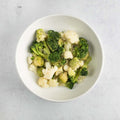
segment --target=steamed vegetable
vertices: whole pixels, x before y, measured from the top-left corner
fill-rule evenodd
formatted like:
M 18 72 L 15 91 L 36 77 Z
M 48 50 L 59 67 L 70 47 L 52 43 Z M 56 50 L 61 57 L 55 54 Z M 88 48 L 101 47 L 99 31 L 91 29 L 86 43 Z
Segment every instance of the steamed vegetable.
M 59 75 L 59 79 L 64 83 L 66 83 L 68 79 L 67 72 L 63 72 L 65 73 L 62 73 Z
M 63 52 L 63 47 L 59 47 L 57 51 L 50 53 L 49 58 L 50 62 L 53 63 L 58 62 L 60 59 Z
M 83 76 L 87 76 L 88 75 L 88 71 L 86 67 L 84 67 L 80 69 L 80 75 Z
M 78 46 L 77 44 L 74 48 L 73 55 L 79 59 L 83 59 L 85 56 L 86 58 L 86 56 L 88 53 L 88 44 L 86 39 L 82 38 L 78 39 L 80 40 L 78 44 Z
M 52 30 L 50 30 L 48 31 L 47 44 L 48 46 L 52 52 L 56 51 L 57 50 L 59 46 L 58 42 L 60 38 L 60 34 L 59 33 Z
M 53 30 L 50 30 L 46 32 L 42 29 L 38 29 L 37 31 L 36 29 L 36 37 L 33 43 L 31 44 L 30 49 L 30 53 L 27 59 L 29 70 L 33 71 L 39 78 L 37 81 L 38 85 L 44 88 L 60 86 L 65 86 L 71 89 L 72 89 L 77 82 L 78 84 L 80 80 L 81 82 L 83 78 L 88 75 L 88 65 L 92 58 L 90 56 L 88 49 L 88 44 L 86 39 L 84 38 L 79 38 L 78 34 L 76 32 L 72 31 L 67 31 L 60 33 Z
M 44 59 L 42 57 L 38 56 L 36 56 L 33 61 L 34 65 L 37 66 L 43 66 L 44 64 Z
M 46 34 L 43 29 L 38 29 L 36 32 L 36 40 L 37 42 L 44 41 L 46 37 Z
M 38 41 L 37 43 L 36 41 L 32 43 L 31 48 L 30 46 L 31 53 L 34 53 L 35 55 L 43 57 L 44 59 L 48 59 L 50 52 L 50 51 L 46 43 L 46 41 L 42 41 L 38 43 Z

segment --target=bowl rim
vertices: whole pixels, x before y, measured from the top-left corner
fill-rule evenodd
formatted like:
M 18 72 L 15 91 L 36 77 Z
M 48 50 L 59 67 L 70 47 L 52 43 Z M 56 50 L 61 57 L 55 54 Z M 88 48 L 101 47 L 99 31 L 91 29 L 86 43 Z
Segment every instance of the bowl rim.
M 51 14 L 53 15 L 49 15 L 39 18 L 33 22 L 29 25 L 27 27 L 22 34 L 18 41 L 16 46 L 15 59 L 15 63 L 17 71 L 18 74 L 22 82 L 27 89 L 32 93 L 38 97 L 45 100 L 52 102 L 61 103 L 65 102 L 69 102 L 77 99 L 78 98 L 82 97 L 83 96 L 92 90 L 92 88 L 94 88 L 100 78 L 101 75 L 103 70 L 104 62 L 104 55 L 102 41 L 101 43 L 100 37 L 95 31 L 91 25 L 89 25 L 85 20 L 85 22 L 78 17 L 70 15 L 60 14 Z M 38 21 L 41 20 L 43 20 L 50 17 L 58 17 L 56 16 L 66 17 L 70 17 L 78 20 L 82 22 L 88 26 L 86 27 L 89 27 L 96 36 L 100 45 L 101 53 L 102 57 L 101 64 L 100 73 L 99 71 L 98 76 L 94 84 L 85 92 L 80 95 L 73 98 L 62 100 L 57 100 L 51 99 L 41 96 L 40 96 L 30 89 L 27 86 L 23 81 L 22 76 L 20 74 L 17 62 L 17 53 L 19 44 L 23 36 L 26 31 L 27 30 L 34 24 Z

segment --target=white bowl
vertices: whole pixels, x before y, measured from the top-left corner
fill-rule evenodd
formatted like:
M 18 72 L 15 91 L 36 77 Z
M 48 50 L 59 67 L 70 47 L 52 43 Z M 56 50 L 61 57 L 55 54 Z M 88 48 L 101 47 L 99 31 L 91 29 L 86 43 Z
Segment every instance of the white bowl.
M 94 31 L 85 23 L 79 19 L 71 16 L 61 15 L 51 15 L 53 16 L 49 16 L 42 18 L 41 18 L 36 21 L 29 26 L 22 35 L 17 46 L 16 55 L 16 63 L 17 69 L 22 81 L 29 90 L 36 95 L 44 99 L 57 102 L 63 102 L 71 100 L 78 97 L 85 93 L 93 86 L 100 75 L 102 66 L 103 64 L 103 55 L 101 45 L 99 40 Z M 78 35 L 87 39 L 90 47 L 90 51 L 92 58 L 92 60 L 90 64 L 89 65 L 89 74 L 86 78 L 82 83 L 76 85 L 72 90 L 65 87 L 46 88 L 42 88 L 36 84 L 36 78 L 37 78 L 35 74 L 28 70 L 28 66 L 26 58 L 27 58 L 28 54 L 29 47 L 33 40 L 34 40 L 35 30 L 40 28 L 42 28 L 45 30 L 54 30 L 59 31 L 72 30 L 80 34 Z

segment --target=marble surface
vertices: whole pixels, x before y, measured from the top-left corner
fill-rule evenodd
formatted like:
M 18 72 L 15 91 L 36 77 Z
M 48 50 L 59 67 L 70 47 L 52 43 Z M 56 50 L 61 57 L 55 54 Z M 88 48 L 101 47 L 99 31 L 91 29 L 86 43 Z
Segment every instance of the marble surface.
M 120 120 L 120 69 L 120 33 L 120 0 L 0 0 L 0 120 Z M 89 24 L 97 33 L 101 39 L 103 45 L 104 53 L 104 66 L 102 74 L 98 82 L 94 88 L 87 94 L 82 97 L 71 102 L 65 103 L 55 103 L 43 100 L 32 94 L 23 84 L 20 79 L 16 70 L 15 61 L 15 56 L 16 46 L 19 39 L 25 28 L 35 20 L 39 18 L 51 14 L 63 14 L 72 15 L 80 18 Z

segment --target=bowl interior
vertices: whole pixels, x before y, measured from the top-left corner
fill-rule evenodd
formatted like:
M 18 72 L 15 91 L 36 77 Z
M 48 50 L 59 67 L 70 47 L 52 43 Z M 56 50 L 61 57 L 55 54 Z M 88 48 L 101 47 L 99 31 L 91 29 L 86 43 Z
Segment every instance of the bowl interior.
M 50 16 L 40 19 L 36 21 L 27 28 L 20 39 L 17 47 L 16 56 L 16 63 L 18 71 L 19 74 L 23 82 L 28 89 L 38 96 L 45 99 L 55 101 L 66 101 L 72 99 L 81 95 L 87 91 L 93 86 L 97 79 L 101 70 L 102 62 L 102 50 L 99 41 L 97 37 L 91 28 L 86 24 L 80 20 L 76 18 L 68 16 L 58 15 L 54 16 Z M 29 51 L 29 47 L 34 39 L 34 37 L 36 29 L 40 29 L 38 28 L 42 28 L 47 31 L 48 30 L 54 30 L 59 31 L 72 30 L 78 33 L 80 35 L 78 36 L 84 37 L 88 40 L 90 51 L 91 57 L 92 55 L 92 60 L 90 64 L 89 65 L 89 74 L 86 78 L 82 83 L 78 84 L 71 90 L 67 88 L 63 87 L 47 88 L 47 89 L 39 87 L 36 83 L 37 77 L 35 74 L 28 70 L 27 58 Z

